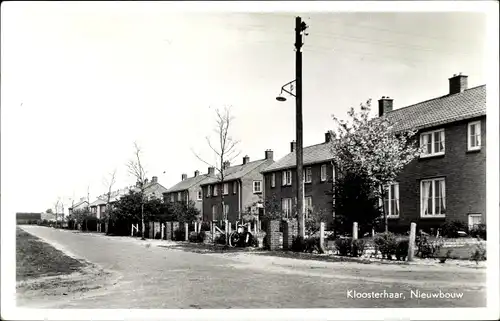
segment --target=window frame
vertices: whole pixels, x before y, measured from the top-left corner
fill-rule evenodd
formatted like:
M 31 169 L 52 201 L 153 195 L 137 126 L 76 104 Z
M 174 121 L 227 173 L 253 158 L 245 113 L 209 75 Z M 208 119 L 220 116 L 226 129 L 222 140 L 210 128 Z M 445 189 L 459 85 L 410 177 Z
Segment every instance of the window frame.
M 387 194 L 387 198 L 384 200 L 387 201 L 387 208 L 386 206 L 387 214 L 387 218 L 391 219 L 392 218 L 399 218 L 401 213 L 400 200 L 399 186 L 399 182 L 396 182 L 386 187 Z M 392 194 L 392 190 L 391 187 L 396 185 L 395 189 L 397 186 L 397 205 L 399 210 L 397 215 L 393 214 L 392 206 L 392 202 L 394 199 Z M 384 204 L 383 204 L 381 205 L 386 205 Z
M 483 221 L 482 216 L 482 214 L 478 213 L 469 213 L 467 216 L 467 222 L 468 228 L 469 230 L 475 227 L 474 225 L 485 224 L 481 221 Z M 472 218 L 473 217 L 479 217 L 480 221 L 480 223 L 476 224 L 470 224 L 470 218 Z
M 234 181 L 233 184 L 233 194 L 236 194 L 237 192 L 237 181 Z
M 328 165 L 324 164 L 322 166 L 321 164 L 320 174 L 320 178 L 321 182 L 325 182 L 327 179 L 327 166 Z
M 254 180 L 252 184 L 252 189 L 254 194 L 262 193 L 262 181 L 260 180 Z M 255 187 L 256 187 L 256 183 L 259 183 L 259 190 L 257 191 Z
M 276 175 L 277 174 L 273 173 L 271 175 L 271 188 L 274 188 L 276 185 Z
M 304 214 L 305 214 L 305 218 L 308 218 L 310 213 L 311 215 L 313 212 L 313 200 L 312 196 L 305 196 L 304 199 L 304 205 L 305 209 Z M 310 205 L 308 205 L 308 200 L 310 200 Z
M 445 155 L 446 149 L 446 135 L 444 127 L 439 129 L 437 129 L 420 133 L 419 138 L 419 147 L 422 148 L 423 146 L 423 139 L 424 135 L 430 135 L 431 137 L 431 153 L 427 154 L 428 153 L 423 152 L 420 154 L 420 158 L 426 158 L 440 156 Z M 440 138 L 442 137 L 443 150 L 439 152 L 435 152 L 435 134 L 437 133 L 442 133 L 440 132 L 444 133 L 442 135 L 440 134 Z
M 177 192 L 177 195 L 178 201 L 182 201 L 182 192 Z
M 171 193 L 170 196 L 170 201 L 171 203 L 175 202 L 175 198 L 174 193 Z
M 435 178 L 422 179 L 420 182 L 420 218 L 446 218 L 446 181 L 445 177 L 437 177 Z M 438 214 L 432 213 L 430 214 L 425 214 L 423 203 L 423 188 L 424 182 L 431 182 L 431 189 L 432 191 L 430 199 L 432 199 L 432 207 L 433 213 L 436 207 L 435 201 L 436 199 L 435 182 L 440 182 L 443 181 L 444 183 L 444 197 L 442 192 L 441 194 L 441 198 L 444 198 L 444 206 L 445 212 Z
M 207 185 L 207 191 L 206 195 L 207 199 L 209 197 L 211 197 L 211 187 L 212 187 L 211 185 Z
M 292 202 L 292 198 L 282 198 L 281 201 L 281 210 L 284 216 L 284 218 L 289 218 L 292 214 L 292 209 L 293 205 Z M 284 206 L 285 202 L 287 204 L 286 209 Z
M 482 144 L 481 139 L 482 139 L 481 130 L 481 121 L 479 120 L 477 121 L 469 122 L 467 126 L 467 151 L 476 151 L 481 149 Z M 471 146 L 471 132 L 470 134 L 471 128 L 472 126 L 476 126 L 476 130 L 480 131 L 478 132 L 480 133 L 476 134 L 479 138 L 479 145 L 477 146 Z
M 219 185 L 215 184 L 214 183 L 212 191 L 212 195 L 215 197 L 218 196 L 218 186 Z
M 197 200 L 202 200 L 203 198 L 203 193 L 202 189 L 201 189 L 197 191 Z
M 229 193 L 229 183 L 223 183 L 223 195 L 228 195 Z
M 292 184 L 292 175 L 291 170 L 283 170 L 282 173 L 282 186 L 291 186 Z M 287 175 L 288 174 L 290 175 Z
M 308 184 L 312 183 L 312 167 L 308 166 L 310 167 L 304 167 L 303 174 L 303 179 L 304 183 Z M 308 178 L 308 170 L 309 172 L 309 181 Z

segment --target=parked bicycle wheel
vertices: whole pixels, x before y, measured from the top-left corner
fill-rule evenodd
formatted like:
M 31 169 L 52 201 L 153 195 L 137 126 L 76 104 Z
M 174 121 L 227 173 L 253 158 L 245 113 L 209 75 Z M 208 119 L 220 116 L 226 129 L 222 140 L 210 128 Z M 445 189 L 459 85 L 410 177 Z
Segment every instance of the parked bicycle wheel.
M 236 231 L 232 233 L 229 238 L 229 245 L 232 247 L 238 246 L 241 240 L 240 234 Z

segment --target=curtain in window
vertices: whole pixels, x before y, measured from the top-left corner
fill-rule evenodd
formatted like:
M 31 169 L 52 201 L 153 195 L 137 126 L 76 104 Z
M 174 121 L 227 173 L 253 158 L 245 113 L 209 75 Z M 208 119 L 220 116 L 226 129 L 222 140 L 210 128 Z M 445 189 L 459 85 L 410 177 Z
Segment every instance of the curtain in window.
M 422 212 L 424 215 L 428 215 L 430 213 L 429 208 L 429 199 L 432 197 L 431 192 L 431 182 L 429 181 L 423 181 L 422 184 Z
M 393 196 L 392 213 L 390 214 L 398 216 L 399 214 L 399 185 L 397 184 L 395 184 L 392 186 L 393 188 L 392 194 Z
M 282 174 L 282 184 L 283 186 L 286 185 L 287 181 L 286 176 L 286 171 L 283 171 Z
M 445 184 L 445 180 L 440 180 L 442 181 L 439 181 L 440 190 L 441 200 L 441 214 L 445 214 L 446 212 L 446 199 Z

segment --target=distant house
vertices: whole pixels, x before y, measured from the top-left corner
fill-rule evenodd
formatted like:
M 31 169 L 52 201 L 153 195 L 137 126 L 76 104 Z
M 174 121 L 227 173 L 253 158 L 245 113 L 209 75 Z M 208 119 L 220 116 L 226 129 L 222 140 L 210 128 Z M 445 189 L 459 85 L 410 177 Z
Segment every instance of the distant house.
M 329 220 L 333 220 L 333 196 L 329 193 L 332 189 L 332 180 L 335 176 L 335 169 L 332 162 L 332 155 L 330 149 L 331 134 L 326 131 L 324 143 L 303 147 L 303 156 L 304 208 L 306 217 L 314 211 L 323 213 Z M 262 172 L 264 176 L 264 191 L 266 207 L 265 211 L 270 211 L 270 208 L 276 209 L 280 211 L 284 218 L 291 218 L 296 215 L 297 197 L 296 199 L 298 185 L 296 179 L 296 144 L 293 140 L 290 144 L 290 152 L 282 158 L 266 168 Z
M 468 89 L 468 77 L 460 74 L 449 79 L 449 91 L 446 95 L 409 106 L 393 110 L 393 100 L 385 97 L 379 100 L 379 117 L 386 117 L 394 123 L 396 132 L 411 129 L 418 130 L 417 138 L 421 146 L 425 147 L 424 153 L 408 165 L 399 176 L 396 184 L 390 187 L 387 205 L 390 228 L 408 228 L 411 222 L 416 222 L 420 229 L 438 228 L 443 222 L 462 221 L 471 227 L 485 222 L 486 216 L 486 85 Z
M 79 210 L 84 210 L 88 208 L 89 206 L 89 205 L 88 201 L 84 198 L 80 198 L 80 200 L 76 203 L 72 205 L 72 206 L 68 208 L 69 215 L 71 215 L 74 211 Z
M 242 164 L 232 166 L 227 162 L 224 164 L 225 168 L 225 177 L 222 186 L 213 167 L 209 168 L 208 178 L 201 183 L 203 194 L 203 221 L 222 220 L 224 211 L 227 215 L 227 219 L 231 222 L 240 221 L 243 213 L 250 212 L 258 214 L 263 202 L 263 178 L 261 171 L 273 163 L 273 150 L 266 150 L 264 159 L 251 162 L 248 156 L 243 157 Z M 221 207 L 221 192 L 224 196 L 224 208 Z
M 201 184 L 204 181 L 209 177 L 208 174 L 204 174 L 200 175 L 199 171 L 196 170 L 193 177 L 187 177 L 187 174 L 182 174 L 181 181 L 176 184 L 163 193 L 164 201 L 165 203 L 170 202 L 186 202 L 193 201 L 197 209 L 202 213 L 203 209 L 203 194 Z
M 16 224 L 31 224 L 39 222 L 42 220 L 42 214 L 40 213 L 27 213 L 23 212 L 21 213 L 16 213 Z
M 105 214 L 106 206 L 106 199 L 100 198 L 98 198 L 98 199 L 91 203 L 90 205 L 90 209 L 91 215 L 99 219 Z

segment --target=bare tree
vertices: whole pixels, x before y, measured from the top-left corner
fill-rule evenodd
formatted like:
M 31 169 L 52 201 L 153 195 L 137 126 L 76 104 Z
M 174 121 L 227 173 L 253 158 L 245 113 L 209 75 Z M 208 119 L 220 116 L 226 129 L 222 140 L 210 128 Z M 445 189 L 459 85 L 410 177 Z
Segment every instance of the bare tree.
M 105 233 L 109 235 L 109 228 L 111 211 L 111 207 L 110 203 L 112 190 L 114 185 L 116 181 L 116 169 L 113 170 L 113 171 L 109 173 L 109 177 L 108 178 L 104 180 L 104 184 L 106 185 L 108 190 L 106 196 L 107 196 L 106 203 L 106 221 L 107 221 L 106 225 L 106 229 Z
M 59 206 L 61 202 L 61 200 L 59 196 L 55 204 L 54 205 L 55 212 L 56 228 L 57 226 L 57 220 L 58 216 Z
M 138 144 L 134 141 L 134 159 L 130 160 L 127 165 L 129 173 L 136 178 L 137 186 L 139 190 L 140 197 L 141 203 L 141 239 L 144 240 L 145 225 L 144 222 L 144 212 L 145 192 L 147 181 L 146 172 L 141 161 L 141 149 Z
M 227 220 L 227 214 L 224 209 L 224 193 L 223 189 L 226 176 L 226 171 L 230 164 L 240 153 L 237 148 L 240 141 L 235 139 L 231 136 L 230 131 L 234 118 L 231 114 L 231 107 L 225 107 L 223 111 L 216 109 L 216 126 L 213 131 L 217 134 L 218 143 L 212 143 L 211 139 L 207 136 L 206 139 L 208 145 L 215 155 L 215 161 L 212 163 L 208 162 L 202 158 L 196 153 L 194 153 L 199 160 L 216 169 L 216 177 L 218 183 L 215 187 L 216 189 L 218 184 L 222 189 L 220 191 L 221 208 L 224 220 Z

